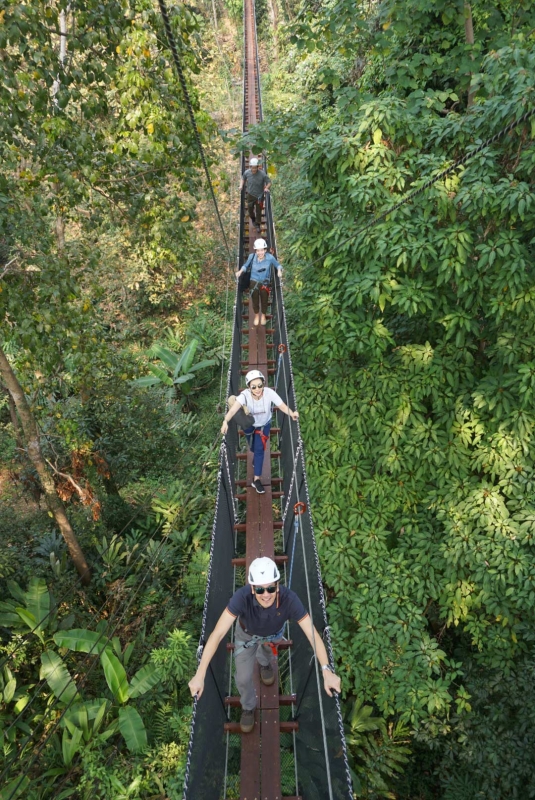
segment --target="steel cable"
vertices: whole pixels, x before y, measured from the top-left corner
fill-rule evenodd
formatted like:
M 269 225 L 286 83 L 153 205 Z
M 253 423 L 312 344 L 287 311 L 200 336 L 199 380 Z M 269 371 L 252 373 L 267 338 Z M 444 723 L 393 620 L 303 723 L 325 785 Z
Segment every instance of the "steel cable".
M 232 261 L 232 255 L 222 221 L 205 155 L 188 90 L 186 81 L 174 36 L 171 27 L 165 0 L 158 0 L 170 49 L 178 75 L 191 124 L 210 191 L 217 217 L 222 233 L 226 249 L 228 253 L 229 261 Z

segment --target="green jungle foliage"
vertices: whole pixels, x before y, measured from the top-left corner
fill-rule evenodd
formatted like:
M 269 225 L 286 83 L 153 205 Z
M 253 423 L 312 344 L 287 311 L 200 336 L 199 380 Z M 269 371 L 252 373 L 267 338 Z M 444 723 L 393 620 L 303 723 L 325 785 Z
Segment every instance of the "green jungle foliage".
M 330 600 L 328 611 L 347 700 L 378 715 L 377 726 L 354 733 L 348 712 L 350 751 L 360 797 L 441 798 L 461 800 L 535 797 L 532 763 L 532 715 L 529 684 L 535 650 L 535 508 L 533 501 L 535 457 L 535 143 L 535 118 L 520 126 L 366 232 L 354 236 L 360 227 L 535 105 L 535 10 L 531 3 L 392 0 L 372 4 L 334 1 L 304 5 L 297 19 L 284 29 L 284 56 L 266 80 L 265 123 L 252 130 L 241 147 L 265 148 L 277 173 L 273 193 L 281 243 L 286 253 L 293 355 L 323 573 Z M 468 43 L 464 26 L 471 10 L 475 43 Z
M 181 798 L 191 707 L 187 679 L 194 668 L 216 487 L 219 385 L 228 365 L 223 358 L 226 253 L 211 231 L 213 211 L 209 208 L 195 139 L 172 64 L 157 3 L 147 0 L 7 2 L 0 11 L 0 345 L 17 375 L 38 426 L 43 454 L 92 572 L 91 586 L 81 587 L 63 539 L 46 509 L 38 476 L 25 453 L 21 427 L 0 384 L 0 799 Z M 224 148 L 217 126 L 234 126 L 240 98 L 231 81 L 241 76 L 239 57 L 233 58 L 233 28 L 221 22 L 225 42 L 216 42 L 211 24 L 212 3 L 169 5 L 172 24 L 225 225 L 235 219 L 236 165 Z

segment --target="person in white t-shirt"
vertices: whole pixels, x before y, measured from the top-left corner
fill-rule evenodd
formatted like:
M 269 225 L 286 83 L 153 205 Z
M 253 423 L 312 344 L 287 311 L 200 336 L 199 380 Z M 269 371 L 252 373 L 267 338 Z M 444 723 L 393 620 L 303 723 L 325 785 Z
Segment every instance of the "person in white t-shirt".
M 261 481 L 265 447 L 269 439 L 273 407 L 287 414 L 295 421 L 298 417 L 298 412 L 290 409 L 276 392 L 265 385 L 265 377 L 258 369 L 248 372 L 245 379 L 247 388 L 237 396 L 236 401 L 226 414 L 221 429 L 223 435 L 227 433 L 228 423 L 241 407 L 247 405 L 254 415 L 254 425 L 244 430 L 250 449 L 253 453 L 254 478 L 251 485 L 260 494 L 266 493 Z

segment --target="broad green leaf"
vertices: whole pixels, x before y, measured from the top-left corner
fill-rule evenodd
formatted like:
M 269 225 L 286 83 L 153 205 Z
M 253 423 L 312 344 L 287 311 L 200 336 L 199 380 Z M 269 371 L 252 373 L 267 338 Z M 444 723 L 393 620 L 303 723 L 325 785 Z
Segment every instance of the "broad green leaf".
M 59 631 L 53 635 L 53 640 L 58 647 L 64 647 L 76 652 L 81 652 L 99 655 L 109 644 L 107 637 L 98 632 L 92 631 L 85 629 L 74 629 L 67 631 Z
M 39 635 L 41 631 L 38 625 L 36 617 L 30 612 L 26 609 L 22 608 L 17 608 L 16 610 L 19 617 L 28 627 L 32 631 Z
M 156 344 L 151 347 L 150 352 L 151 357 L 159 358 L 172 372 L 176 369 L 180 359 L 178 355 L 169 349 L 157 344 Z
M 195 372 L 201 369 L 207 368 L 207 367 L 215 365 L 217 363 L 215 359 L 208 359 L 197 363 L 189 367 L 189 372 Z
M 132 706 L 127 706 L 119 709 L 119 728 L 124 738 L 128 748 L 132 752 L 142 752 L 147 746 L 147 733 L 142 719 L 137 710 Z
M 17 582 L 13 580 L 9 580 L 5 583 L 7 583 L 8 589 L 12 597 L 19 603 L 26 605 L 26 594 Z
M 157 365 L 151 364 L 147 367 L 156 377 L 159 381 L 165 385 L 172 386 L 173 382 L 166 371 Z
M 26 776 L 19 776 L 12 781 L 0 791 L 0 800 L 14 800 L 19 797 L 25 791 L 29 784 L 29 778 Z
M 132 678 L 127 695 L 131 698 L 135 698 L 143 694 L 161 682 L 162 677 L 160 671 L 156 665 L 152 664 L 149 664 L 141 668 Z
M 174 371 L 173 377 L 175 378 L 182 373 L 188 372 L 193 361 L 199 343 L 199 339 L 193 338 L 188 344 L 183 351 Z
M 174 379 L 173 384 L 178 385 L 183 384 L 191 380 L 195 377 L 193 373 L 186 373 Z
M 162 382 L 159 377 L 153 376 L 144 376 L 140 378 L 133 381 L 131 385 L 135 387 L 142 388 L 146 388 L 154 386 Z
M 81 727 L 77 720 L 77 716 L 82 708 L 82 706 L 89 721 L 97 719 L 101 713 L 103 707 L 104 707 L 104 711 L 109 707 L 110 701 L 104 698 L 100 698 L 92 700 L 85 701 L 82 703 L 74 703 L 66 712 L 64 719 L 68 719 L 79 727 Z
M 83 736 L 83 731 L 68 722 L 68 727 L 64 729 L 62 739 L 62 749 L 63 759 L 66 766 L 70 765 L 74 756 L 79 749 L 79 746 Z M 71 730 L 72 736 L 69 738 L 69 727 Z
M 125 703 L 128 699 L 128 683 L 126 673 L 118 658 L 110 650 L 104 650 L 100 656 L 106 680 L 108 685 L 114 696 L 119 703 Z
M 5 703 L 10 703 L 13 698 L 15 691 L 17 682 L 16 678 L 12 677 L 6 684 L 3 691 L 3 698 Z
M 20 625 L 20 618 L 18 614 L 13 612 L 0 611 L 0 626 L 8 628 L 14 627 Z
M 30 580 L 29 588 L 25 595 L 26 599 L 26 606 L 28 610 L 33 616 L 39 626 L 39 630 L 42 630 L 44 626 L 42 623 L 47 620 L 50 610 L 50 595 L 45 580 L 41 578 L 32 577 Z
M 40 680 L 45 679 L 55 696 L 62 702 L 68 704 L 77 697 L 78 691 L 75 683 L 60 656 L 55 651 L 49 650 L 41 653 L 41 661 Z

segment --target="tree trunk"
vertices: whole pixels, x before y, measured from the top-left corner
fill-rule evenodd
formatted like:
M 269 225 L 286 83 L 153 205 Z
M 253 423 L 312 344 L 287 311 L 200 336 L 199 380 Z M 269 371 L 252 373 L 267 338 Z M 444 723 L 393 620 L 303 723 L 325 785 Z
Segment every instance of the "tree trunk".
M 14 431 L 18 451 L 24 452 L 24 446 L 21 433 L 21 426 L 16 412 L 16 408 L 12 397 L 8 390 L 3 386 L 1 387 L 7 396 L 9 407 L 11 421 Z
M 42 454 L 37 426 L 21 386 L 2 348 L 0 346 L 0 375 L 12 398 L 21 423 L 26 443 L 27 454 L 37 472 L 41 482 L 47 505 L 55 520 L 66 543 L 72 559 L 84 585 L 89 585 L 91 574 L 85 558 L 67 517 L 63 504 L 57 494 L 53 479 Z
M 278 17 L 277 0 L 268 0 L 267 7 L 268 5 L 268 13 L 270 20 L 273 33 L 273 38 L 274 52 L 275 58 L 277 58 L 278 52 L 278 37 L 277 33 L 278 27 Z
M 473 21 L 471 7 L 470 3 L 465 3 L 464 8 L 465 30 L 465 39 L 466 43 L 472 46 L 474 45 L 474 36 Z M 469 89 L 468 91 L 467 106 L 469 107 L 473 105 L 474 95 L 475 93 Z M 470 80 L 472 76 L 472 73 L 470 73 Z

